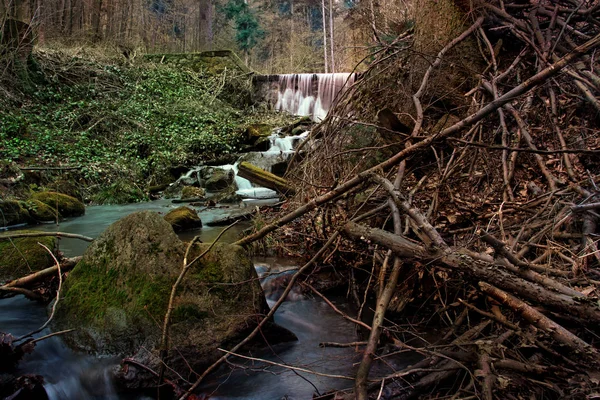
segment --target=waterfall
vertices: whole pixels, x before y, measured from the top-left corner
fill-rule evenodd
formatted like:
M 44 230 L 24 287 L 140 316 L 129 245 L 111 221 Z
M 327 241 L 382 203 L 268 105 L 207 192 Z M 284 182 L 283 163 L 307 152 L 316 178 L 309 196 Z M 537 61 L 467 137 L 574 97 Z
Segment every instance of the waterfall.
M 313 120 L 318 121 L 324 119 L 335 100 L 337 95 L 354 83 L 357 74 L 345 73 L 333 73 L 331 74 L 285 74 L 279 76 L 279 88 L 277 102 L 275 108 L 281 111 L 286 111 L 292 114 L 302 116 L 310 116 Z
M 238 190 L 235 192 L 244 198 L 262 199 L 277 198 L 278 194 L 273 190 L 267 188 L 254 186 L 250 181 L 238 175 L 238 166 L 241 161 L 247 161 L 258 167 L 271 172 L 271 167 L 276 164 L 289 161 L 289 159 L 292 155 L 297 144 L 308 136 L 309 132 L 307 131 L 299 135 L 293 136 L 280 137 L 278 132 L 274 133 L 269 137 L 270 143 L 270 147 L 267 151 L 247 153 L 243 156 L 234 164 L 224 165 L 217 167 L 226 170 L 232 170 L 234 173 L 234 177 Z

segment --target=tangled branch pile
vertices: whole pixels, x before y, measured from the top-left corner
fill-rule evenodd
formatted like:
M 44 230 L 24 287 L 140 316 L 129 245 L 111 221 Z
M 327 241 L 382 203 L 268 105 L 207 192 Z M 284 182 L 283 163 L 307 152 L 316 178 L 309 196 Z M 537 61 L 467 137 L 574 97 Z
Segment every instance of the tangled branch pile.
M 270 234 L 283 225 L 294 222 L 278 231 L 279 239 L 301 234 L 303 244 L 288 244 L 288 250 L 336 244 L 323 263 L 338 259 L 353 260 L 346 250 L 372 255 L 365 266 L 355 257 L 354 266 L 370 268 L 356 299 L 377 296 L 375 314 L 352 396 L 359 398 L 400 398 L 422 395 L 438 398 L 584 398 L 598 391 L 600 309 L 597 302 L 600 282 L 598 211 L 600 206 L 599 118 L 600 68 L 595 57 L 600 41 L 600 2 L 563 0 L 464 2 L 422 0 L 415 9 L 415 28 L 378 53 L 378 58 L 353 87 L 349 88 L 325 121 L 312 134 L 312 148 L 287 174 L 300 184 L 293 202 L 299 207 L 238 243 L 245 244 Z M 419 364 L 374 382 L 369 380 L 369 368 L 386 341 L 401 351 L 418 351 L 426 357 Z M 400 328 L 389 320 L 411 322 L 417 334 L 426 322 L 444 326 L 438 341 L 414 349 L 394 335 Z M 432 23 L 431 8 L 443 3 L 452 9 Z

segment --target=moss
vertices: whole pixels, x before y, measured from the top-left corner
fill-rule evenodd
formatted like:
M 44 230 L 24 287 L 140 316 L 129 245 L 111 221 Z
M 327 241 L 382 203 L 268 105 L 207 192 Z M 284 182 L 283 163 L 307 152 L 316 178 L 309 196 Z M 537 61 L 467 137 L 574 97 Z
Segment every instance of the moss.
M 32 198 L 53 207 L 57 207 L 59 213 L 65 217 L 80 216 L 85 213 L 85 208 L 84 204 L 75 198 L 61 193 L 53 192 L 41 192 L 33 195 Z
M 173 311 L 172 316 L 172 323 L 175 324 L 179 322 L 194 320 L 202 320 L 208 317 L 209 313 L 200 309 L 196 304 L 190 303 L 178 305 Z
M 215 283 L 224 282 L 224 275 L 222 270 L 221 265 L 213 261 L 204 262 L 200 268 L 199 271 L 193 274 L 194 278 L 206 283 Z
M 24 203 L 14 200 L 6 200 L 4 201 L 0 201 L 0 226 L 8 226 L 31 222 L 33 221 L 28 211 L 24 206 Z
M 68 309 L 70 314 L 76 314 L 78 322 L 82 322 L 94 326 L 102 326 L 104 318 L 109 310 L 113 308 L 124 310 L 130 320 L 149 319 L 150 315 L 160 319 L 165 314 L 171 287 L 174 281 L 162 277 L 158 278 L 143 274 L 124 277 L 124 271 L 111 267 L 110 259 L 105 258 L 104 262 L 96 265 L 80 262 L 71 273 L 63 291 L 63 299 L 61 307 Z
M 30 238 L 21 238 L 10 241 L 0 241 L 0 281 L 6 281 L 27 275 L 29 273 L 44 269 L 54 265 L 54 261 L 51 255 L 42 247 L 37 243 L 42 243 L 54 252 L 56 245 L 57 239 L 53 237 L 32 237 Z M 29 232 L 27 231 L 16 231 L 19 232 Z
M 202 223 L 196 211 L 188 207 L 183 206 L 175 209 L 170 212 L 163 217 L 173 228 L 177 232 L 187 230 L 196 229 L 202 227 Z
M 32 218 L 40 222 L 52 222 L 57 220 L 62 220 L 62 216 L 60 214 L 55 208 L 38 200 L 32 199 L 25 202 L 25 206 L 29 212 Z
M 184 186 L 181 193 L 181 198 L 183 199 L 198 198 L 203 198 L 205 195 L 205 191 L 203 188 L 199 188 L 192 186 Z
M 265 124 L 252 124 L 247 127 L 245 131 L 248 139 L 252 139 L 266 137 L 270 136 L 272 133 L 272 126 Z
M 120 180 L 103 189 L 93 197 L 93 201 L 98 204 L 125 204 L 138 202 L 146 200 L 148 199 L 141 189 L 131 182 L 124 180 Z

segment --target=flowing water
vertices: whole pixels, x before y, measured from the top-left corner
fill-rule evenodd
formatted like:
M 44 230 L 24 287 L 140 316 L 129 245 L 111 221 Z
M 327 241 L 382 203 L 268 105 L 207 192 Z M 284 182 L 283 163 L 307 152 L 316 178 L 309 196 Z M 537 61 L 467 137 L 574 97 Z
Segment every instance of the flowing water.
M 353 348 L 319 348 L 320 342 L 353 342 L 357 340 L 354 325 L 346 321 L 323 301 L 296 292 L 282 306 L 275 315 L 275 321 L 295 333 L 298 338 L 297 342 L 277 345 L 252 355 L 282 364 L 298 366 L 326 374 L 352 376 L 360 354 Z M 59 337 L 53 337 L 38 343 L 34 352 L 26 356 L 19 366 L 18 374 L 32 373 L 44 376 L 46 382 L 45 387 L 51 400 L 143 399 L 141 397 L 129 397 L 116 393 L 110 380 L 109 369 L 119 361 L 114 359 L 102 359 L 75 353 L 63 345 Z M 232 364 L 224 366 L 208 379 L 201 390 L 215 399 L 280 399 L 285 396 L 291 399 L 310 399 L 313 393 L 352 386 L 352 381 L 292 371 L 288 369 L 245 360 L 232 358 Z M 150 210 L 165 213 L 175 206 L 165 199 L 152 202 L 119 206 L 92 206 L 87 208 L 84 216 L 65 221 L 58 225 L 43 225 L 36 228 L 47 231 L 61 231 L 96 237 L 113 222 L 135 211 Z M 13 298 L 0 300 L 0 331 L 9 332 L 16 336 L 29 332 L 42 325 L 47 317 L 47 308 L 18 296 Z M 287 272 L 298 266 L 292 260 L 272 259 L 256 259 L 256 267 L 259 274 Z M 88 243 L 75 239 L 61 239 L 60 249 L 68 256 L 80 255 L 85 249 Z M 202 211 L 198 214 L 204 222 L 220 218 L 236 210 L 215 208 Z M 187 239 L 197 234 L 205 241 L 212 241 L 222 228 L 204 227 L 197 231 L 186 233 Z M 233 242 L 243 226 L 228 232 L 221 241 Z M 339 308 L 353 314 L 344 298 L 332 298 Z M 267 285 L 272 281 L 265 276 L 262 281 Z M 271 305 L 277 295 L 269 291 L 273 297 L 269 299 Z M 48 334 L 51 330 L 46 329 L 37 336 Z M 256 201 L 251 201 L 246 205 L 253 206 Z M 391 368 L 401 367 L 392 363 Z
M 356 74 L 352 73 L 347 73 L 315 74 L 305 73 L 303 74 L 289 74 L 279 75 L 279 89 L 275 109 L 282 111 L 286 111 L 294 115 L 303 116 L 309 116 L 315 121 L 320 121 L 324 119 L 336 100 L 339 94 L 353 84 L 356 79 Z

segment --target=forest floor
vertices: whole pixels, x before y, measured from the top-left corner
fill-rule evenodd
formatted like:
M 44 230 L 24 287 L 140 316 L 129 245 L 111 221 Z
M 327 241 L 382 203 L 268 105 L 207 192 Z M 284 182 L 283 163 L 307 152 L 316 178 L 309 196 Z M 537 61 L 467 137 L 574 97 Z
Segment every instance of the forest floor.
M 104 202 L 120 202 L 111 196 L 111 190 L 137 193 L 128 201 L 145 200 L 148 187 L 169 183 L 178 178 L 182 167 L 190 167 L 205 161 L 221 158 L 234 160 L 246 143 L 245 129 L 248 125 L 260 122 L 274 127 L 284 125 L 291 117 L 254 108 L 251 103 L 252 86 L 242 72 L 226 69 L 217 73 L 212 70 L 198 70 L 146 61 L 140 58 L 133 61 L 110 49 L 78 48 L 44 48 L 34 50 L 27 62 L 27 77 L 16 78 L 7 68 L 0 81 L 0 158 L 4 164 L 13 162 L 20 167 L 45 167 L 66 169 L 39 171 L 27 174 L 25 183 L 9 189 L 0 187 L 1 196 L 20 196 L 24 192 L 40 190 L 44 187 L 51 190 L 55 181 L 69 181 L 81 187 L 87 201 Z

